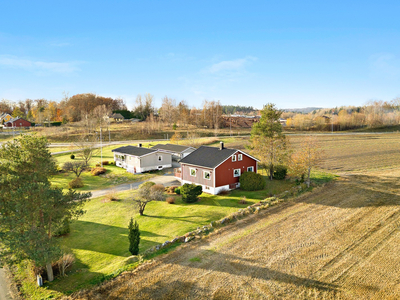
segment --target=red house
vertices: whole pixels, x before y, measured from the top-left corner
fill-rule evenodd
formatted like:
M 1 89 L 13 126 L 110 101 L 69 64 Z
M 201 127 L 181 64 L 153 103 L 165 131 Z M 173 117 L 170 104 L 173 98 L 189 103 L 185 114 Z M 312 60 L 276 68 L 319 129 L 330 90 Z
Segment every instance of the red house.
M 193 183 L 198 185 L 202 185 L 204 193 L 217 194 L 221 191 L 234 189 L 240 187 L 239 179 L 240 175 L 245 172 L 257 172 L 257 164 L 259 160 L 240 150 L 225 148 L 222 141 L 219 148 L 214 147 L 202 146 L 181 160 L 180 161 L 181 166 L 174 175 L 181 180 L 181 184 L 189 183 Z
M 4 126 L 7 127 L 30 127 L 31 125 L 32 124 L 28 121 L 19 117 L 15 118 L 14 118 L 9 121 L 4 123 Z

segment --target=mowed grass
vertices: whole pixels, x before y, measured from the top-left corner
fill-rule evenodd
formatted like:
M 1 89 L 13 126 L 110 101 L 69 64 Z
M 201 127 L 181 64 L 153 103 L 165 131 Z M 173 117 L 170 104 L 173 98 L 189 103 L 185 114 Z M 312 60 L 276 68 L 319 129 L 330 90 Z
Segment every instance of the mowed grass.
M 202 194 L 198 203 L 186 204 L 176 195 L 176 204 L 169 204 L 165 202 L 150 202 L 146 207 L 144 216 L 140 216 L 135 210 L 131 191 L 118 194 L 119 201 L 106 202 L 103 198 L 93 199 L 85 205 L 86 214 L 78 220 L 71 222 L 71 232 L 68 236 L 62 237 L 62 245 L 65 251 L 74 253 L 76 262 L 66 278 L 58 279 L 48 285 L 48 291 L 55 291 L 65 294 L 98 283 L 101 278 L 112 273 L 128 264 L 132 263 L 128 249 L 128 226 L 131 216 L 139 223 L 141 234 L 140 253 L 153 246 L 182 235 L 199 227 L 208 224 L 212 221 L 220 219 L 239 209 L 255 203 L 264 198 L 264 194 L 254 192 L 234 191 L 226 196 L 218 196 Z M 285 190 L 290 183 L 276 182 L 276 190 Z M 238 204 L 244 195 L 246 198 L 247 204 Z

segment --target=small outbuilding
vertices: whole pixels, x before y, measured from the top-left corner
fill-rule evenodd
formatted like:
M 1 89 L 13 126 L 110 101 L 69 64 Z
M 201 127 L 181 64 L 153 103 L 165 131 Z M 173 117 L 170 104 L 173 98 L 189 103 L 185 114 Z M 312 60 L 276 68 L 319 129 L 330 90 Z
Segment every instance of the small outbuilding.
M 158 144 L 154 146 L 153 145 L 152 149 L 157 149 L 165 151 L 172 154 L 172 159 L 178 162 L 181 158 L 182 159 L 197 149 L 187 146 L 171 144 Z
M 114 159 L 116 166 L 124 168 L 129 172 L 134 174 L 139 173 L 155 170 L 163 170 L 161 169 L 172 167 L 172 154 L 168 152 L 162 150 L 143 148 L 140 143 L 139 146 L 130 146 L 132 145 L 117 148 L 112 150 L 114 154 Z

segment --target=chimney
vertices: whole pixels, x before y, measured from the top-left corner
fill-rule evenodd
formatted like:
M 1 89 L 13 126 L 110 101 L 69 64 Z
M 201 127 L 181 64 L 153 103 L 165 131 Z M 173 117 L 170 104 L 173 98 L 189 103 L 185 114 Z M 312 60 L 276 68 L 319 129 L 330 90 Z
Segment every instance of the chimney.
M 142 147 L 142 144 L 140 143 L 139 142 L 138 147 Z
M 223 150 L 224 148 L 224 143 L 222 142 L 220 142 L 220 150 Z

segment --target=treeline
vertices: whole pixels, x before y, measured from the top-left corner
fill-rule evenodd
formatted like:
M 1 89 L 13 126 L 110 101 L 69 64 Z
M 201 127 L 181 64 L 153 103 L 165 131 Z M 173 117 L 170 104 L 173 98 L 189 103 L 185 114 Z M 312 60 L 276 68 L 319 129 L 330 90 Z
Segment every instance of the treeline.
M 286 127 L 301 130 L 346 130 L 366 127 L 371 128 L 375 128 L 399 125 L 400 123 L 400 98 L 396 98 L 390 101 L 370 101 L 364 106 L 346 106 L 329 109 L 320 109 L 306 114 L 290 112 L 284 112 L 281 117 L 287 120 Z
M 21 117 L 37 123 L 50 122 L 64 122 L 62 123 L 80 121 L 88 118 L 98 107 L 102 107 L 105 113 L 110 113 L 114 110 L 126 110 L 126 106 L 122 99 L 116 99 L 100 96 L 90 93 L 78 94 L 71 97 L 65 97 L 59 102 L 43 99 L 35 99 L 37 100 L 27 99 L 24 101 L 14 102 L 2 99 L 0 102 L 0 112 L 8 113 L 14 117 Z
M 223 114 L 229 115 L 234 114 L 253 114 L 259 112 L 251 106 L 243 106 L 235 105 L 237 106 L 231 105 L 224 105 L 223 104 L 222 109 Z

